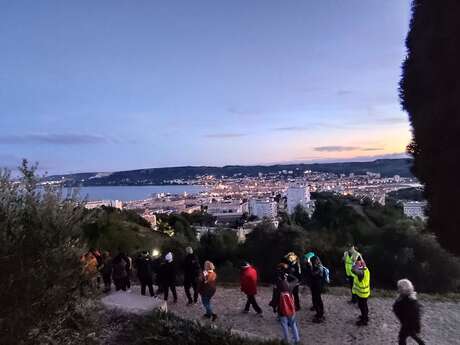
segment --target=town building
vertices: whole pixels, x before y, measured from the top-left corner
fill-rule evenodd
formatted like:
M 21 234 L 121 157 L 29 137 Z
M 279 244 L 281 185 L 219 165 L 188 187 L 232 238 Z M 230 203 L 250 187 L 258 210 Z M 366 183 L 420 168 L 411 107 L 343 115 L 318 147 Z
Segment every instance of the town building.
M 419 218 L 423 220 L 426 218 L 425 213 L 425 209 L 427 205 L 427 203 L 425 202 L 412 201 L 408 202 L 404 202 L 403 205 L 404 214 L 409 217 L 412 218 Z
M 119 209 L 123 209 L 123 202 L 119 200 L 101 200 L 97 201 L 89 201 L 85 204 L 85 208 L 89 209 L 93 209 L 98 208 L 103 206 L 108 207 L 113 207 Z
M 305 208 L 308 208 L 310 204 L 310 193 L 308 187 L 304 186 L 292 186 L 288 188 L 286 193 L 287 203 L 287 213 L 292 214 L 297 206 L 299 205 Z
M 255 199 L 249 199 L 249 214 L 257 217 L 261 219 L 266 218 L 272 219 L 277 216 L 277 212 L 278 206 L 277 202 L 266 199 L 267 200 Z

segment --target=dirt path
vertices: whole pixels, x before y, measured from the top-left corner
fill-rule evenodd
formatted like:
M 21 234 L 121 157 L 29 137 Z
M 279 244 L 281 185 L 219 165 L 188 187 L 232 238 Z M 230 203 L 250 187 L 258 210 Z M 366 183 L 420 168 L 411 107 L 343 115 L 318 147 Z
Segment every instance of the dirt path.
M 393 299 L 387 298 L 373 298 L 369 299 L 370 317 L 371 321 L 367 327 L 360 328 L 355 325 L 359 312 L 358 308 L 347 303 L 347 297 L 327 294 L 322 296 L 325 305 L 326 321 L 322 324 L 315 324 L 311 322 L 314 313 L 309 310 L 311 298 L 307 290 L 301 295 L 302 309 L 297 315 L 301 334 L 302 344 L 319 344 L 323 345 L 348 344 L 378 345 L 397 344 L 399 325 L 392 312 Z M 248 314 L 242 314 L 241 311 L 245 303 L 245 296 L 236 288 L 219 288 L 212 301 L 214 310 L 219 317 L 215 324 L 223 328 L 232 329 L 235 333 L 246 334 L 263 338 L 281 338 L 281 329 L 271 309 L 268 304 L 271 298 L 271 288 L 260 288 L 257 299 L 264 312 L 264 317 L 260 318 L 252 311 Z M 424 311 L 422 336 L 427 344 L 446 345 L 460 344 L 460 303 L 450 302 L 432 302 L 422 301 Z M 120 292 L 104 297 L 105 305 L 110 308 L 114 307 L 132 313 L 141 314 L 165 305 L 162 300 L 140 295 L 139 289 L 136 285 L 131 293 Z M 178 287 L 179 303 L 167 303 L 167 310 L 181 317 L 192 320 L 199 320 L 205 323 L 210 322 L 201 318 L 205 311 L 200 303 L 188 307 L 185 303 L 186 299 L 182 287 Z
M 377 345 L 397 344 L 399 325 L 392 312 L 393 299 L 384 298 L 373 298 L 369 300 L 370 316 L 371 320 L 368 327 L 360 328 L 354 325 L 360 312 L 355 306 L 348 304 L 345 296 L 323 295 L 327 320 L 322 324 L 315 324 L 311 322 L 313 314 L 309 309 L 311 297 L 306 290 L 302 297 L 303 308 L 298 314 L 301 336 L 303 344 L 320 344 L 324 345 L 343 344 L 367 344 Z M 242 314 L 241 311 L 245 303 L 245 296 L 235 288 L 219 288 L 213 300 L 213 306 L 220 319 L 215 323 L 224 328 L 230 328 L 250 333 L 265 338 L 281 338 L 281 330 L 275 316 L 268 305 L 271 298 L 271 288 L 261 288 L 257 299 L 264 312 L 264 318 L 257 317 L 253 311 L 249 314 Z M 460 303 L 448 303 L 428 302 L 424 301 L 422 304 L 424 308 L 422 337 L 428 344 L 445 345 L 460 344 Z M 179 288 L 179 304 L 168 303 L 168 310 L 181 317 L 193 320 L 200 319 L 204 311 L 200 303 L 192 306 L 186 306 L 183 289 Z

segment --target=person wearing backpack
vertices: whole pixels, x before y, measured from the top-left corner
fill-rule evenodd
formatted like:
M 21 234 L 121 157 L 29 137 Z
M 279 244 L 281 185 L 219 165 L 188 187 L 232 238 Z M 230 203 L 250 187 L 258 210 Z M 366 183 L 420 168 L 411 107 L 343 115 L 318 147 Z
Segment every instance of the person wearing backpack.
M 296 317 L 296 311 L 294 299 L 292 292 L 299 282 L 295 276 L 288 274 L 288 267 L 286 263 L 282 263 L 277 266 L 276 276 L 273 291 L 272 301 L 268 304 L 273 308 L 273 312 L 278 314 L 278 319 L 282 329 L 284 340 L 288 343 L 290 343 L 289 334 L 289 329 L 291 332 L 294 344 L 300 344 L 300 337 Z
M 393 306 L 393 310 L 402 325 L 399 334 L 399 345 L 406 345 L 406 341 L 408 337 L 412 337 L 419 345 L 424 345 L 423 340 L 418 335 L 421 329 L 421 307 L 417 299 L 417 295 L 411 282 L 407 279 L 402 279 L 397 282 L 397 286 L 399 295 Z
M 212 307 L 211 300 L 214 295 L 216 291 L 216 286 L 217 276 L 215 272 L 215 267 L 213 263 L 209 261 L 205 261 L 204 265 L 204 269 L 200 277 L 198 290 L 200 295 L 201 295 L 202 303 L 205 308 L 206 313 L 205 313 L 204 317 L 213 321 L 217 320 L 217 315 L 213 311 Z
M 313 307 L 316 312 L 316 314 L 313 319 L 313 322 L 320 323 L 324 321 L 324 307 L 321 294 L 323 290 L 326 279 L 326 274 L 325 269 L 320 260 L 318 256 L 313 256 L 310 261 L 310 286 L 312 297 Z

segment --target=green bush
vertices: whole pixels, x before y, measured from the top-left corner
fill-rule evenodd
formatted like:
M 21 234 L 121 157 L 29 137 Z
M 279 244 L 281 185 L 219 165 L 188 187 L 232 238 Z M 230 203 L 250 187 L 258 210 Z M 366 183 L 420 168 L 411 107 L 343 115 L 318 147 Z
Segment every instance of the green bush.
M 180 345 L 182 344 L 193 345 L 282 345 L 280 341 L 270 341 L 252 340 L 233 335 L 230 331 L 211 327 L 195 322 L 184 320 L 173 315 L 159 312 L 155 312 L 149 315 L 141 317 L 128 323 L 126 327 L 120 331 L 114 342 L 121 344 L 142 345 L 158 344 L 165 345 Z
M 84 210 L 81 204 L 72 199 L 63 200 L 60 191 L 49 188 L 40 189 L 37 185 L 36 168 L 28 166 L 25 160 L 20 170 L 22 174 L 19 184 L 13 181 L 9 172 L 5 171 L 0 174 L 0 289 L 0 344 L 18 344 L 26 335 L 30 328 L 50 319 L 56 311 L 69 303 L 79 290 L 81 269 L 79 258 L 83 244 L 80 239 L 82 225 L 84 221 Z

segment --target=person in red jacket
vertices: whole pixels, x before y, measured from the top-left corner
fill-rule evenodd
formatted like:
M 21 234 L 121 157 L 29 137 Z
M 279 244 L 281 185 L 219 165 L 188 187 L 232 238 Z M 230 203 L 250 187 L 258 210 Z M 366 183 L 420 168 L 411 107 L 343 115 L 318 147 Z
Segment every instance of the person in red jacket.
M 247 301 L 245 307 L 243 311 L 244 313 L 248 313 L 251 305 L 258 315 L 262 316 L 262 311 L 256 301 L 255 296 L 257 293 L 257 282 L 258 278 L 256 269 L 251 266 L 248 262 L 243 262 L 240 267 L 241 269 L 240 277 L 241 291 L 247 295 Z

